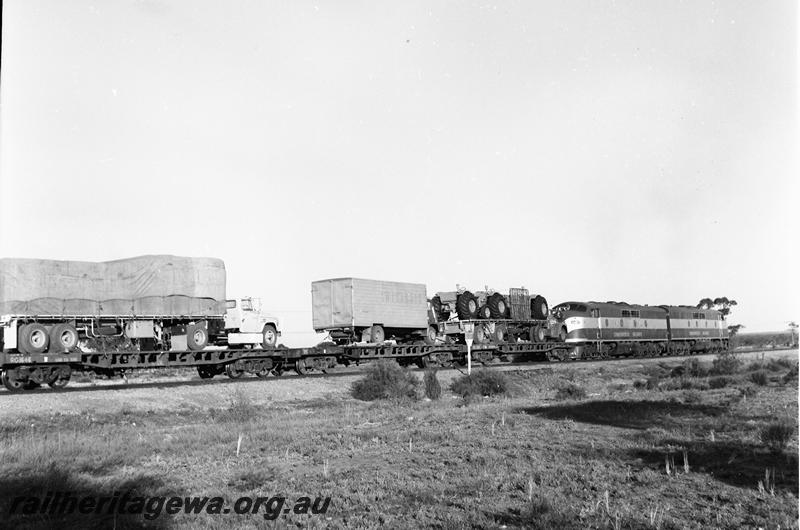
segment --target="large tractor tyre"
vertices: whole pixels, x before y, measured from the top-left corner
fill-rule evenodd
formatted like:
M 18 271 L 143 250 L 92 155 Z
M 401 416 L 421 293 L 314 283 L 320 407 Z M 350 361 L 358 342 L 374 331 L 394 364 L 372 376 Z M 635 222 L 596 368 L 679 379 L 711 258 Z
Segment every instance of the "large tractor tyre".
M 478 313 L 478 318 L 481 319 L 491 319 L 492 317 L 492 313 L 490 309 L 487 305 L 484 305 L 479 308 Z
M 477 299 L 469 290 L 457 296 L 457 312 L 459 320 L 467 320 L 476 319 L 478 312 L 478 304 Z
M 567 328 L 562 326 L 559 331 L 558 338 L 559 342 L 566 342 L 567 338 Z
M 499 293 L 493 293 L 487 300 L 487 305 L 490 310 L 491 318 L 498 319 L 506 318 L 508 309 L 508 305 L 504 296 Z
M 449 320 L 450 316 L 450 311 L 443 310 L 443 304 L 439 295 L 433 297 L 430 301 L 430 303 L 436 317 L 437 321 L 441 322 Z
M 261 344 L 263 348 L 271 348 L 276 346 L 278 336 L 276 328 L 274 324 L 265 324 L 262 333 L 262 342 Z
M 31 323 L 21 327 L 18 333 L 18 349 L 22 352 L 28 354 L 36 354 L 45 352 L 49 344 L 49 335 L 46 327 L 37 323 Z
M 531 298 L 531 314 L 532 318 L 538 320 L 543 320 L 548 318 L 549 308 L 546 300 L 542 295 L 537 295 Z
M 193 324 L 186 327 L 187 347 L 191 350 L 202 350 L 208 345 L 209 339 L 207 330 L 204 326 L 197 324 Z
M 72 324 L 62 323 L 52 327 L 49 333 L 49 347 L 48 351 L 52 353 L 62 353 L 69 352 L 76 348 L 78 343 L 79 337 L 77 329 Z

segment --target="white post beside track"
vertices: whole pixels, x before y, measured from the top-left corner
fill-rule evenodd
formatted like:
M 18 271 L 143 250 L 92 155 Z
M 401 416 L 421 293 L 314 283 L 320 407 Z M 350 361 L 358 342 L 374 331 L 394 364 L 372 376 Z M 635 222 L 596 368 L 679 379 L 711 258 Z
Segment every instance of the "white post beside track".
M 464 324 L 464 329 L 465 339 L 467 346 L 467 371 L 468 375 L 471 374 L 471 348 L 473 343 L 474 337 L 474 323 L 468 322 Z

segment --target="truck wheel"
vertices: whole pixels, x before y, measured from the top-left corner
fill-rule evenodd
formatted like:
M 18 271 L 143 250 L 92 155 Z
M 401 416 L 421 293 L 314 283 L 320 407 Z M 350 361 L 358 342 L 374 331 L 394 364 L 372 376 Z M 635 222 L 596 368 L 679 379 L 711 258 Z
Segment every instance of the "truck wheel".
M 426 344 L 431 345 L 435 344 L 438 334 L 438 329 L 434 326 L 429 326 L 427 329 L 426 335 L 424 340 Z
M 477 299 L 469 290 L 457 296 L 457 312 L 459 320 L 469 320 L 477 318 L 478 308 Z
M 489 340 L 488 334 L 483 324 L 479 324 L 474 327 L 473 339 L 476 344 L 486 344 Z
M 565 342 L 567 338 L 567 328 L 562 326 L 559 331 L 559 333 L 558 338 L 559 342 Z
M 193 324 L 186 327 L 187 347 L 191 350 L 201 350 L 208 345 L 208 332 L 204 326 L 197 324 Z
M 18 347 L 21 352 L 28 354 L 36 354 L 45 352 L 49 342 L 49 338 L 47 330 L 43 325 L 36 323 L 30 323 L 21 327 L 18 334 Z
M 530 328 L 529 332 L 531 337 L 532 342 L 538 343 L 542 343 L 546 341 L 545 331 L 542 327 L 537 325 Z
M 72 350 L 77 346 L 78 340 L 78 333 L 75 327 L 70 324 L 62 323 L 52 327 L 49 334 L 49 339 L 50 345 L 48 350 L 49 352 L 58 353 L 68 352 Z
M 384 328 L 380 325 L 373 325 L 371 329 L 371 338 L 370 342 L 374 343 L 379 344 L 383 343 L 385 339 L 385 333 Z
M 482 305 L 478 311 L 478 315 L 477 315 L 479 319 L 488 319 L 492 318 L 492 314 L 490 308 L 486 305 Z
M 506 317 L 507 309 L 507 304 L 505 298 L 502 294 L 498 293 L 494 293 L 489 297 L 487 301 L 487 305 L 491 313 L 491 318 L 500 319 Z
M 270 348 L 275 346 L 277 342 L 277 332 L 276 328 L 274 324 L 265 324 L 262 334 L 263 339 L 261 344 L 263 348 Z
M 496 325 L 494 333 L 492 337 L 494 343 L 502 344 L 506 342 L 507 334 L 507 329 L 505 325 Z
M 536 295 L 531 298 L 531 314 L 532 318 L 538 320 L 542 320 L 547 319 L 548 313 L 549 308 L 546 299 L 540 295 Z

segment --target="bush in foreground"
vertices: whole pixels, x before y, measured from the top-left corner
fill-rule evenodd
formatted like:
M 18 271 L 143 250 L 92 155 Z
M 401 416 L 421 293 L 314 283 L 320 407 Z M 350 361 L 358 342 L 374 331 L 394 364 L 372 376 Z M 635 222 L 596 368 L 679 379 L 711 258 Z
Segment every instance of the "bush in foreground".
M 567 382 L 559 387 L 555 395 L 555 399 L 560 400 L 578 400 L 586 398 L 586 392 L 584 388 L 572 382 Z
M 731 352 L 722 352 L 713 360 L 710 372 L 713 375 L 732 375 L 738 372 L 743 362 Z
M 725 376 L 716 376 L 709 379 L 709 387 L 712 389 L 718 389 L 723 388 L 727 386 L 734 381 L 732 378 Z
M 785 422 L 777 422 L 768 425 L 760 431 L 760 435 L 762 443 L 775 453 L 780 453 L 786 447 L 794 432 L 794 427 Z
M 420 381 L 411 373 L 403 368 L 396 361 L 377 361 L 369 364 L 366 368 L 364 377 L 354 383 L 351 388 L 351 394 L 354 398 L 364 401 L 372 401 L 380 399 L 417 399 L 417 389 Z
M 769 377 L 768 373 L 764 370 L 756 370 L 758 371 L 751 372 L 749 377 L 750 381 L 760 386 L 766 386 L 769 382 Z
M 451 384 L 451 390 L 456 394 L 467 400 L 477 397 L 491 396 L 505 394 L 509 392 L 510 385 L 507 377 L 503 372 L 492 370 L 476 370 L 471 374 L 462 376 L 454 380 Z
M 442 391 L 441 385 L 436 374 L 436 369 L 432 368 L 428 368 L 425 372 L 423 380 L 425 395 L 428 399 L 437 400 L 440 398 Z

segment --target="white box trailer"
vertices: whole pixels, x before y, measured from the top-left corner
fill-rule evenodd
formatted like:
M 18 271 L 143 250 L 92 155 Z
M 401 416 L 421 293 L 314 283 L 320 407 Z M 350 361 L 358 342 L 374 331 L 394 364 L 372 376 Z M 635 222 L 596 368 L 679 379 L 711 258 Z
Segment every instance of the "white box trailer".
M 429 325 L 427 296 L 425 284 L 397 282 L 352 278 L 337 278 L 312 282 L 312 310 L 313 326 L 316 332 L 329 332 L 335 342 L 363 341 L 380 343 L 386 339 L 407 340 L 415 336 L 426 337 Z

